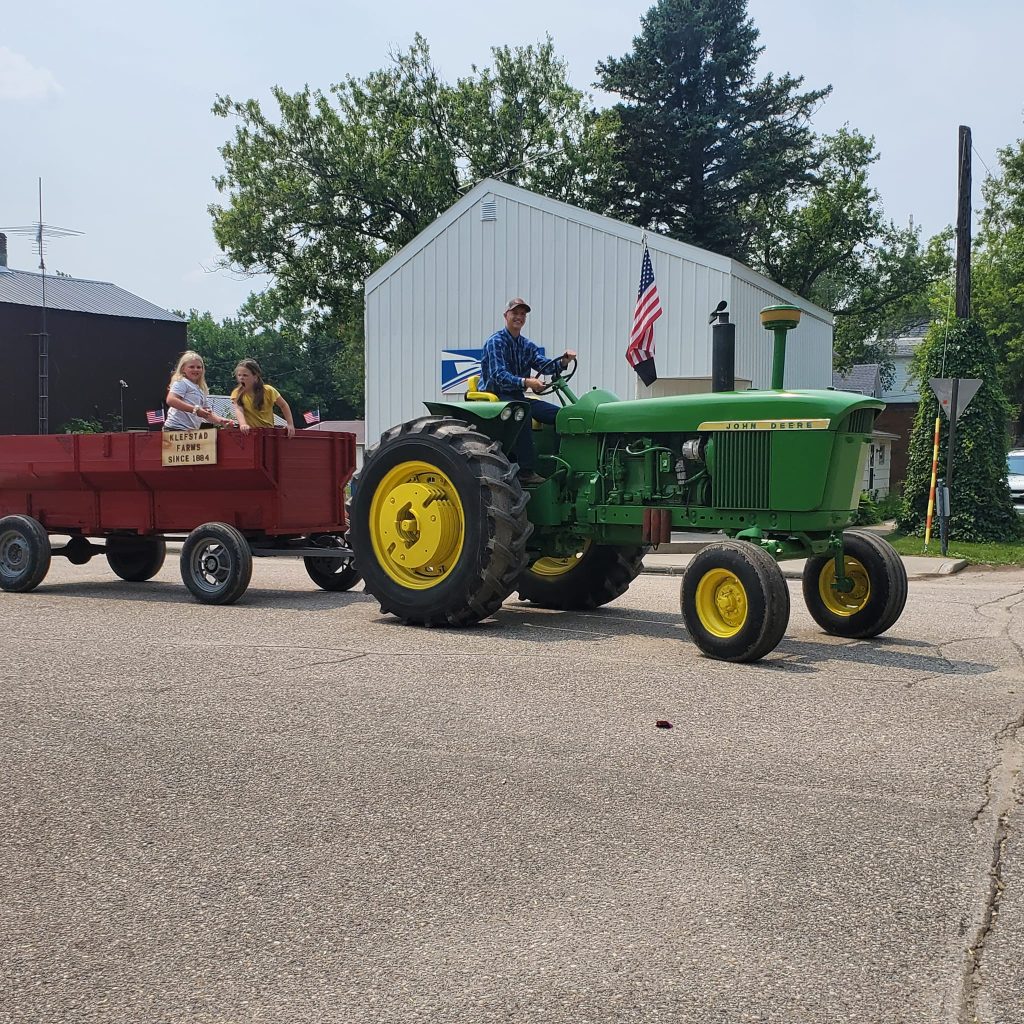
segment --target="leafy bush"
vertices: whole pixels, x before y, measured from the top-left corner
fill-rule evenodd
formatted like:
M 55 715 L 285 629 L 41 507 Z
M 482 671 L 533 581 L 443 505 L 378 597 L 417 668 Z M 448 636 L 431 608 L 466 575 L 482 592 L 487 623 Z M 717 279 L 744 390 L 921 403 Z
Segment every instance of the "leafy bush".
M 898 521 L 900 528 L 911 534 L 923 534 L 930 486 L 934 424 L 939 404 L 928 382 L 930 378 L 976 378 L 982 381 L 981 387 L 957 423 L 951 503 L 950 536 L 962 541 L 1007 541 L 1023 536 L 1024 527 L 1011 502 L 1006 476 L 1007 422 L 1011 409 L 999 382 L 998 365 L 993 343 L 977 321 L 952 318 L 948 325 L 948 341 L 945 321 L 935 322 L 914 358 L 913 373 L 920 382 L 921 399 L 912 432 L 903 502 Z M 945 468 L 949 428 L 948 418 L 942 413 L 940 440 L 940 467 Z
M 104 428 L 100 421 L 92 419 L 75 417 L 70 419 L 63 425 L 63 433 L 80 434 L 91 434 L 103 432 Z
M 855 526 L 873 525 L 884 521 L 878 503 L 870 492 L 862 491 L 860 496 L 857 514 L 854 522 Z

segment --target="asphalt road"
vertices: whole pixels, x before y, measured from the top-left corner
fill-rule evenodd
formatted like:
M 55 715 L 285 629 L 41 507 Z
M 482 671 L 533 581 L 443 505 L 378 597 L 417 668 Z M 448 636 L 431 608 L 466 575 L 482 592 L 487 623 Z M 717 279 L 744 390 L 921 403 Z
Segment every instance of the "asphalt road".
M 1024 879 L 1020 840 L 1024 725 L 1024 572 L 973 572 L 912 583 L 907 611 L 890 634 L 873 642 L 848 642 L 819 633 L 790 581 L 794 612 L 786 639 L 766 661 L 742 668 L 699 658 L 678 620 L 678 577 L 644 576 L 612 607 L 592 614 L 546 613 L 511 601 L 495 620 L 464 632 L 402 628 L 359 591 L 340 596 L 315 591 L 297 562 L 258 561 L 249 594 L 233 608 L 206 608 L 190 601 L 172 559 L 152 584 L 122 584 L 98 561 L 78 568 L 57 560 L 47 582 L 31 595 L 0 594 L 0 1022 L 729 1022 L 1014 1022 L 1024 1020 Z

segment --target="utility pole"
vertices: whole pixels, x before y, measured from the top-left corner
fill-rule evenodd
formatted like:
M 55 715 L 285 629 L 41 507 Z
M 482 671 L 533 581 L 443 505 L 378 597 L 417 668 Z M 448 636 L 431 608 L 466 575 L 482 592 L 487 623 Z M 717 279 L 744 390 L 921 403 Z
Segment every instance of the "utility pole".
M 959 129 L 958 148 L 958 203 L 957 207 L 955 281 L 956 316 L 960 321 L 970 318 L 971 267 L 971 236 L 970 225 L 971 203 L 971 153 L 972 147 L 971 128 L 961 125 Z M 947 448 L 947 463 L 946 478 L 944 482 L 947 507 L 953 479 L 953 465 L 956 437 L 960 377 L 954 374 L 952 381 Z M 948 521 L 951 509 L 946 507 L 946 516 L 940 519 L 941 533 L 941 549 L 944 557 L 947 551 Z

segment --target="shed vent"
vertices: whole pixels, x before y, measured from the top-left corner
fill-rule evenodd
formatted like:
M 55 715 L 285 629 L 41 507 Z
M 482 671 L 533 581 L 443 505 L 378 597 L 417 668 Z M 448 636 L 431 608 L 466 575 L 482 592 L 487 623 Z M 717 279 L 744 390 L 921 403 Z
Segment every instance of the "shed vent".
M 481 221 L 496 221 L 497 217 L 496 200 L 493 196 L 488 196 L 481 201 L 481 213 L 480 217 Z

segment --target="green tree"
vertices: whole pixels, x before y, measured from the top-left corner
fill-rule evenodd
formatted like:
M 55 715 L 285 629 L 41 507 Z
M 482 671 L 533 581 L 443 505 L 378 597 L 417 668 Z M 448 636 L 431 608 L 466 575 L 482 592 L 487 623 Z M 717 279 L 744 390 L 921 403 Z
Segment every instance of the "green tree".
M 873 139 L 847 127 L 819 139 L 814 178 L 795 185 L 789 192 L 758 197 L 749 206 L 753 228 L 750 264 L 774 280 L 835 314 L 835 366 L 845 370 L 854 362 L 880 362 L 885 387 L 892 385 L 893 345 L 889 339 L 910 320 L 927 314 L 932 283 L 949 273 L 948 230 L 923 244 L 919 228 L 901 227 L 886 221 L 879 193 L 869 184 L 869 168 L 879 159 Z
M 984 205 L 972 270 L 972 301 L 974 312 L 996 343 L 1001 382 L 1011 402 L 1016 435 L 1024 437 L 1024 139 L 999 151 L 1000 172 L 986 180 L 983 186 Z
M 830 87 L 800 93 L 803 79 L 786 74 L 755 79 L 759 32 L 747 14 L 747 0 L 660 0 L 641 18 L 641 32 L 627 55 L 598 63 L 599 86 L 622 98 L 617 105 L 615 214 L 629 221 L 743 261 L 748 257 L 750 238 L 749 206 L 757 199 L 780 194 L 809 181 L 817 161 L 809 118 Z
M 536 46 L 493 49 L 493 64 L 451 84 L 443 82 L 431 62 L 427 42 L 418 35 L 408 51 L 394 55 L 390 65 L 361 79 L 349 77 L 325 93 L 307 87 L 294 95 L 275 87 L 276 116 L 267 116 L 257 101 L 218 97 L 213 112 L 238 121 L 233 138 L 221 148 L 226 170 L 214 181 L 227 202 L 210 207 L 216 237 L 230 264 L 246 272 L 268 274 L 274 278 L 262 320 L 282 320 L 299 311 L 308 335 L 325 334 L 339 341 L 329 360 L 331 377 L 348 402 L 362 404 L 363 280 L 457 200 L 473 183 L 486 176 L 498 177 L 580 205 L 601 205 L 611 159 L 611 121 L 595 112 L 586 96 L 568 84 L 565 64 L 557 57 L 550 39 Z
M 898 525 L 919 534 L 924 532 L 931 473 L 934 421 L 939 412 L 938 403 L 928 381 L 934 377 L 980 378 L 982 386 L 958 421 L 953 464 L 950 533 L 958 539 L 974 541 L 1004 541 L 1024 535 L 1024 526 L 1013 508 L 1006 480 L 1006 425 L 1009 406 L 998 378 L 996 348 L 979 321 L 955 319 L 944 320 L 934 322 L 913 360 L 913 374 L 920 382 L 921 397 L 911 437 L 903 506 Z M 948 419 L 941 414 L 940 460 L 944 468 L 948 441 Z
M 300 310 L 279 311 L 279 299 L 271 292 L 250 296 L 236 317 L 217 322 L 209 312 L 189 311 L 187 328 L 189 345 L 202 355 L 206 364 L 208 383 L 213 393 L 229 394 L 234 386 L 233 370 L 241 359 L 252 357 L 259 361 L 267 379 L 281 390 L 298 418 L 306 410 L 319 409 L 323 418 L 354 418 L 362 415 L 361 351 L 358 362 L 360 373 L 357 386 L 348 376 L 350 367 L 343 339 L 309 323 Z

